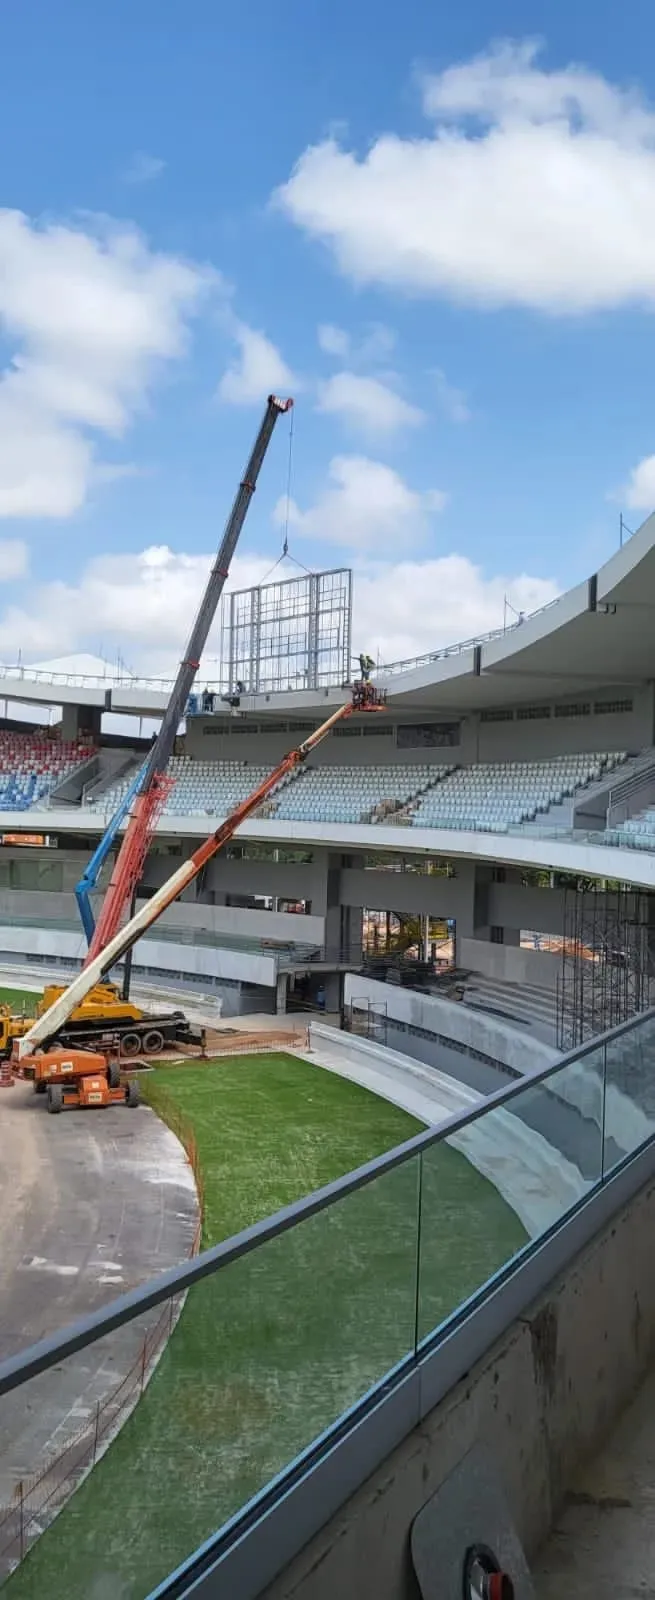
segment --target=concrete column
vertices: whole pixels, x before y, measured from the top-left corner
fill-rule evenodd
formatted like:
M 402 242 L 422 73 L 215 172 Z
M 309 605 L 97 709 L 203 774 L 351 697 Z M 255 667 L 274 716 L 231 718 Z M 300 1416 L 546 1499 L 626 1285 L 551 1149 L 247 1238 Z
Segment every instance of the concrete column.
M 336 972 L 325 974 L 325 1010 L 329 1013 L 340 1013 L 343 1002 L 343 974 Z
M 90 707 L 71 705 L 62 706 L 61 735 L 62 740 L 76 740 L 83 734 L 89 734 L 95 739 L 99 739 L 101 728 L 101 719 L 102 713 L 100 707 Z
M 346 906 L 342 903 L 342 870 L 362 867 L 363 861 L 361 855 L 350 854 L 346 856 L 330 854 L 327 860 L 326 904 L 325 915 L 325 946 L 330 958 L 336 959 L 342 950 L 347 960 L 351 949 L 359 953 L 361 948 L 362 908 Z
M 456 912 L 454 962 L 456 966 L 460 964 L 460 945 L 462 940 L 474 938 L 475 918 L 476 872 L 477 864 L 472 861 L 458 861 L 456 865 L 457 881 L 457 901 Z M 435 908 L 435 915 L 440 913 Z
M 276 1000 L 275 1009 L 276 1015 L 285 1015 L 287 1010 L 288 974 L 286 972 L 278 974 L 276 988 Z

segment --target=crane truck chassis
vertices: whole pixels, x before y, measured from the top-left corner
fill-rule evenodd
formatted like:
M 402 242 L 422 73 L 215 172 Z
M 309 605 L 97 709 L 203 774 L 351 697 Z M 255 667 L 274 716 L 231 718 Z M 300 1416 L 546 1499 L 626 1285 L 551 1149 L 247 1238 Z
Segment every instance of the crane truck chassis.
M 65 1049 L 119 1052 L 122 1057 L 155 1056 L 165 1049 L 176 1045 L 201 1046 L 203 1039 L 203 1029 L 192 1025 L 181 1010 L 163 1013 L 145 1013 L 137 1005 L 121 1000 L 117 986 L 111 983 L 103 983 L 95 986 L 71 1015 L 57 1034 L 57 1042 Z M 32 1025 L 32 1020 L 12 1013 L 8 1005 L 0 1005 L 0 1060 L 6 1060 L 11 1056 L 15 1040 L 23 1036 Z M 44 1014 L 66 991 L 66 985 L 48 985 L 37 1007 L 37 1018 Z

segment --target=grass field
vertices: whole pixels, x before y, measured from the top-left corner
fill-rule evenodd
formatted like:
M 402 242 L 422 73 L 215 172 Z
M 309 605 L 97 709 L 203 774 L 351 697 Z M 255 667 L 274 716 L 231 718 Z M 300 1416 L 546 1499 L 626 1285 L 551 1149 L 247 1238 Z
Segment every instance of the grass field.
M 142 1600 L 159 1581 L 413 1347 L 416 1311 L 417 1170 L 409 1163 L 195 1288 L 144 1396 L 111 1448 L 6 1586 L 7 1600 L 85 1600 L 95 1592 Z M 160 1069 L 147 1081 L 153 1105 L 165 1097 L 194 1125 L 205 1188 L 204 1244 L 210 1245 L 388 1148 L 417 1131 L 413 1119 L 350 1082 L 281 1054 L 232 1058 L 206 1066 Z M 441 1321 L 526 1239 L 517 1217 L 460 1154 L 443 1146 L 425 1170 L 424 1216 L 434 1222 L 423 1234 L 421 1320 Z
M 12 1011 L 19 1014 L 23 1013 L 28 1016 L 34 1016 L 36 1011 L 36 1005 L 42 991 L 36 992 L 17 988 L 0 986 L 0 1004 L 6 1004 L 10 1006 Z

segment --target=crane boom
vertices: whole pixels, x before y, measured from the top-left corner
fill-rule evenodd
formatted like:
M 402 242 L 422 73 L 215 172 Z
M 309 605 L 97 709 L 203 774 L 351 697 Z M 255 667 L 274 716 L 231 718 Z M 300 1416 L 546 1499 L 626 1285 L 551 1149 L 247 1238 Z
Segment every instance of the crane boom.
M 148 846 L 159 812 L 163 807 L 170 784 L 165 777 L 177 733 L 201 659 L 261 468 L 278 416 L 291 409 L 294 401 L 270 395 L 262 422 L 224 530 L 223 536 L 157 736 L 147 759 L 144 771 L 89 948 L 87 962 L 91 963 L 114 937 L 142 871 Z
M 18 1060 L 40 1047 L 45 1048 L 64 1025 L 73 1010 L 85 996 L 156 921 L 198 875 L 207 862 L 231 839 L 237 829 L 259 806 L 285 777 L 293 771 L 330 732 L 336 723 L 355 712 L 384 710 L 384 699 L 370 684 L 357 685 L 353 699 L 343 704 L 298 747 L 287 753 L 276 767 L 194 852 L 115 935 L 110 941 L 83 969 L 64 992 L 15 1044 Z

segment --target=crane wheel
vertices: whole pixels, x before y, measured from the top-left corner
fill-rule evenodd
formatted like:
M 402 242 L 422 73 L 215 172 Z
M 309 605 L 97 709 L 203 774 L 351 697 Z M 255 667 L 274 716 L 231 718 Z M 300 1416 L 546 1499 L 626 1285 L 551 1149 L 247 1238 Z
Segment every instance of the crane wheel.
M 133 1056 L 139 1054 L 141 1049 L 141 1037 L 136 1031 L 131 1032 L 127 1032 L 121 1037 L 120 1044 L 120 1054 L 123 1056 Z
M 126 1105 L 130 1108 L 135 1108 L 139 1106 L 140 1102 L 140 1085 L 137 1081 L 133 1081 L 127 1084 L 125 1099 L 126 1099 Z
M 144 1034 L 142 1042 L 143 1053 L 147 1055 L 151 1055 L 159 1053 L 164 1047 L 164 1034 L 158 1029 L 152 1029 Z
M 44 1081 L 35 1077 L 34 1080 L 34 1090 L 35 1094 L 46 1094 L 47 1085 Z
M 113 1090 L 119 1088 L 121 1079 L 120 1067 L 117 1061 L 110 1061 L 107 1066 L 107 1081 L 109 1089 Z
M 52 1114 L 57 1114 L 62 1111 L 64 1102 L 63 1095 L 63 1090 L 61 1086 L 56 1084 L 49 1084 L 47 1087 L 47 1111 Z

